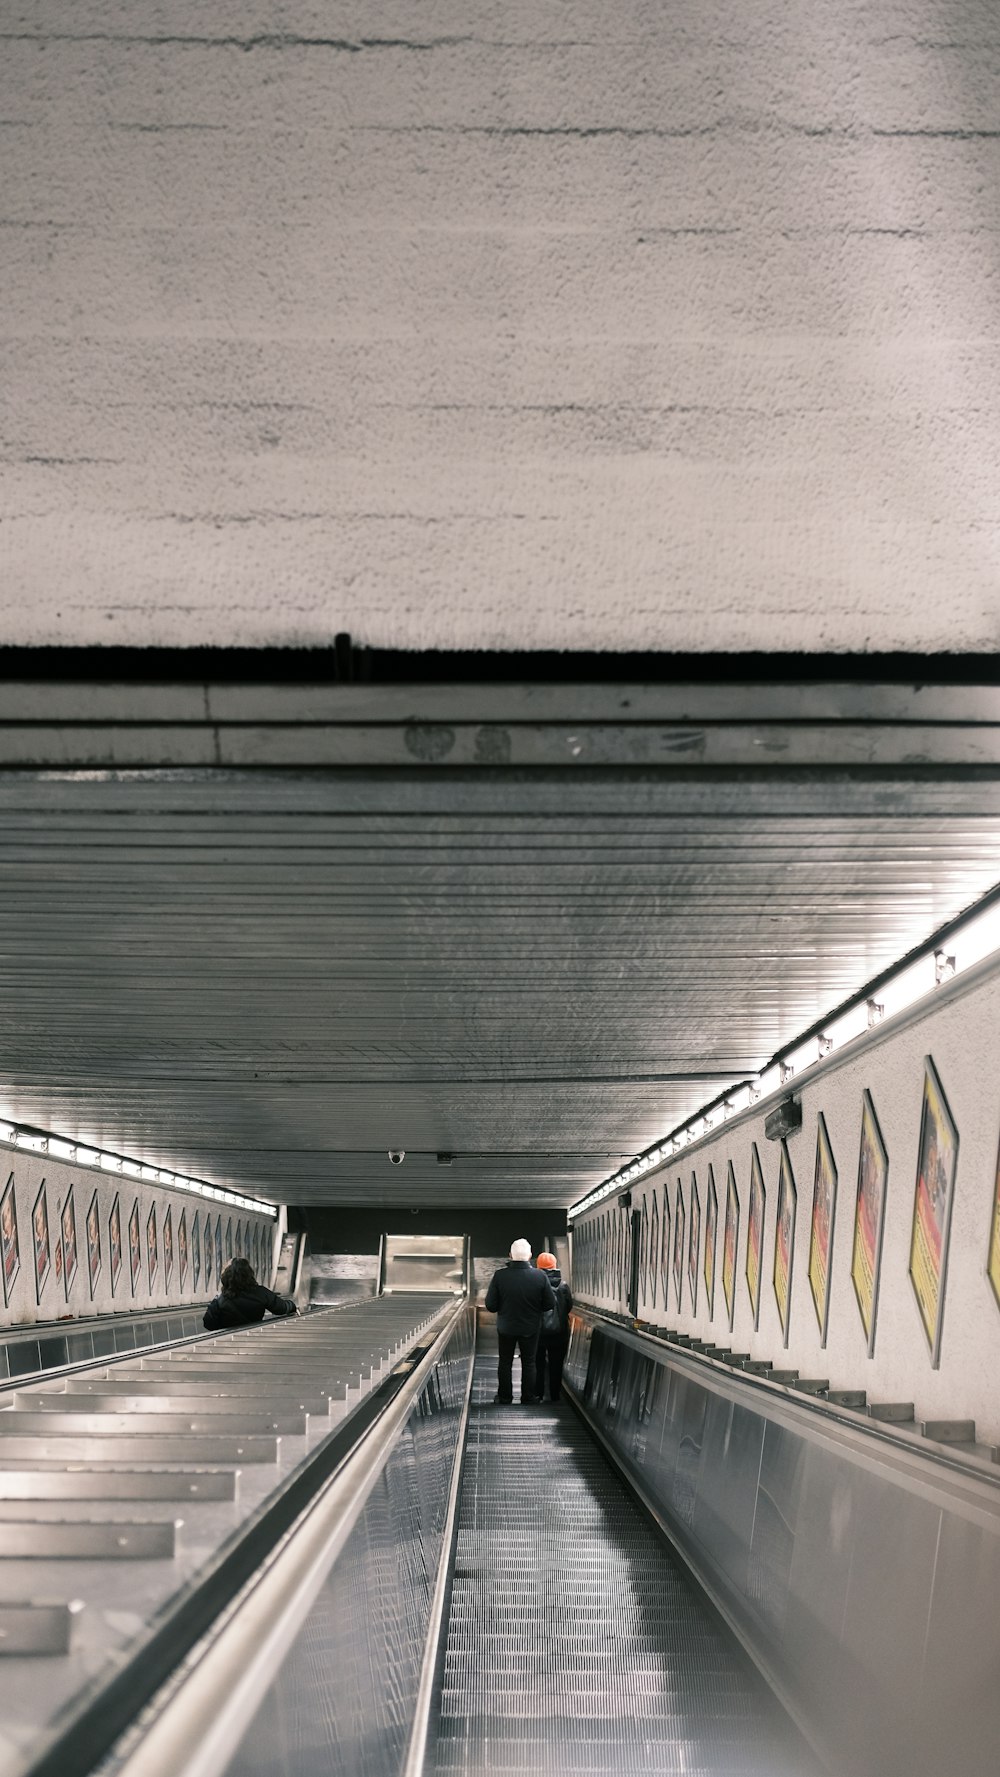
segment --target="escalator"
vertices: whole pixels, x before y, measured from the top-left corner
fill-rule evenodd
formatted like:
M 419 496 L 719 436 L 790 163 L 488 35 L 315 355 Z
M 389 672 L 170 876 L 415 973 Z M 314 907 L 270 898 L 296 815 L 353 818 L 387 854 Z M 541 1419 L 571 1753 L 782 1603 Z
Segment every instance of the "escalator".
M 568 1402 L 536 1407 L 502 1408 L 491 1404 L 496 1382 L 496 1355 L 481 1335 L 468 1433 L 438 1703 L 425 1765 L 429 1777 L 484 1777 L 487 1772 L 582 1774 L 704 1773 L 706 1777 L 801 1777 L 817 1768 L 763 1683 L 714 1612 L 667 1552 L 662 1540 Z
M 92 1596 L 69 1653 L 0 1659 L 2 1777 L 482 1777 L 486 1772 L 663 1777 L 927 1777 L 944 1767 L 947 1746 L 964 1777 L 993 1777 L 998 1721 L 994 1598 L 1000 1558 L 1000 1476 L 964 1456 L 915 1448 L 902 1433 L 591 1313 L 577 1314 L 564 1382 L 571 1397 L 553 1406 L 495 1406 L 496 1338 L 476 1325 L 470 1297 L 397 1295 L 352 1307 L 258 1329 L 59 1379 L 0 1416 L 0 1462 L 9 1528 L 32 1527 L 48 1584 L 71 1596 L 67 1568 L 44 1543 L 55 1512 L 40 1501 L 70 1502 L 80 1524 L 163 1528 L 180 1486 L 211 1487 L 155 1561 L 137 1551 L 125 1581 L 98 1564 L 76 1566 Z M 214 1435 L 230 1413 L 269 1448 L 261 1461 L 186 1452 L 182 1438 Z M 70 1464 L 59 1463 L 57 1445 L 103 1414 Z M 32 1744 L 28 1718 L 41 1696 L 49 1709 Z M 45 1440 L 32 1455 L 8 1456 L 24 1436 Z M 138 1611 L 155 1567 L 162 1578 Z M 201 1429 L 202 1398 L 217 1424 Z

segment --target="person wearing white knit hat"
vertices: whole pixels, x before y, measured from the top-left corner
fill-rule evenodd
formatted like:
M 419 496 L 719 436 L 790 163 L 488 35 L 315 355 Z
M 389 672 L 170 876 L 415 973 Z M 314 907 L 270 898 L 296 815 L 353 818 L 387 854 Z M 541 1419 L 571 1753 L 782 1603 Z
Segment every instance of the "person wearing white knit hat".
M 544 1273 L 530 1266 L 532 1250 L 528 1240 L 518 1239 L 511 1244 L 509 1265 L 493 1274 L 485 1300 L 485 1309 L 496 1314 L 499 1351 L 497 1404 L 513 1404 L 512 1369 L 515 1349 L 519 1350 L 521 1363 L 521 1403 L 532 1404 L 535 1399 L 535 1356 L 543 1315 L 556 1307 L 555 1297 Z

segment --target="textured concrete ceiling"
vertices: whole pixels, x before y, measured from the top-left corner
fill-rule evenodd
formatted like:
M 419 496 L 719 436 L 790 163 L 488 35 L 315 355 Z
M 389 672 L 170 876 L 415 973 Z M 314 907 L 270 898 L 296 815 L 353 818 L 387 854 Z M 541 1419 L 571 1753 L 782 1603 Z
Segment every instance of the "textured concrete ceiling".
M 3 640 L 22 643 L 323 644 L 339 629 L 385 646 L 864 650 L 996 648 L 1000 559 L 1000 12 L 992 0 L 575 0 L 390 0 L 384 4 L 238 0 L 4 0 L 0 8 L 0 120 L 4 166 L 0 271 Z
M 293 1203 L 569 1203 L 786 1044 L 1000 878 L 1000 692 L 898 687 L 408 687 L 70 686 L 0 686 L 0 1114 L 147 1161 Z M 388 1165 L 390 1146 L 408 1150 L 404 1167 Z

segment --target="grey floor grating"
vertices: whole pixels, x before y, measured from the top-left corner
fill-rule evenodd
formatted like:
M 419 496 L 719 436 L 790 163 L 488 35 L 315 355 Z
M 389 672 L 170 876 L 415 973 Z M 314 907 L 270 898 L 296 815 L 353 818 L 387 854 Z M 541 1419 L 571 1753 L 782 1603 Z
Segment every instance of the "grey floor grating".
M 426 1769 L 440 1777 L 496 1772 L 572 1777 L 639 1777 L 813 1777 L 814 1768 L 771 1698 L 687 1578 L 667 1557 L 656 1535 L 567 1402 L 539 1407 L 494 1407 L 496 1352 L 482 1338 L 477 1358 L 459 1517 L 452 1593 L 436 1724 Z

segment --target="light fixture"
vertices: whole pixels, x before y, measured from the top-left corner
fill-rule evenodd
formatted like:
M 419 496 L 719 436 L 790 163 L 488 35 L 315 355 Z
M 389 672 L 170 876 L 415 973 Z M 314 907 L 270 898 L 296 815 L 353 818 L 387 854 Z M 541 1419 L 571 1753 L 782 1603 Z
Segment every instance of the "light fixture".
M 88 1165 L 98 1165 L 100 1161 L 100 1151 L 92 1148 L 78 1145 L 76 1153 L 76 1159 L 79 1164 Z
M 48 1147 L 48 1139 L 45 1135 L 22 1129 L 17 1129 L 16 1140 L 18 1147 L 32 1151 L 45 1153 Z
M 49 1137 L 48 1152 L 54 1157 L 69 1160 L 75 1159 L 77 1152 L 76 1144 L 54 1137 Z
M 99 1156 L 99 1163 L 102 1170 L 115 1173 L 121 1172 L 122 1168 L 122 1162 L 120 1157 L 109 1152 L 102 1151 Z
M 935 986 L 940 986 L 955 976 L 956 970 L 956 955 L 947 953 L 943 950 L 937 950 L 934 954 L 935 976 Z

